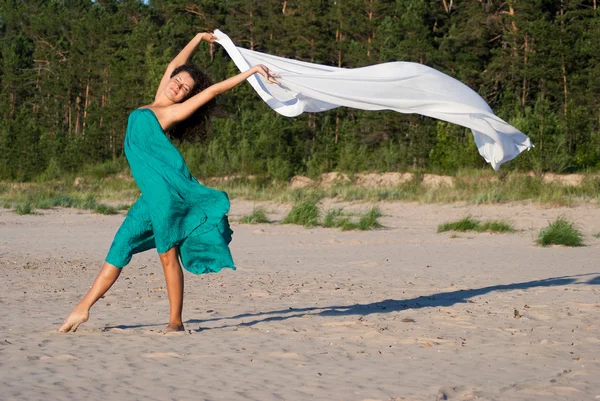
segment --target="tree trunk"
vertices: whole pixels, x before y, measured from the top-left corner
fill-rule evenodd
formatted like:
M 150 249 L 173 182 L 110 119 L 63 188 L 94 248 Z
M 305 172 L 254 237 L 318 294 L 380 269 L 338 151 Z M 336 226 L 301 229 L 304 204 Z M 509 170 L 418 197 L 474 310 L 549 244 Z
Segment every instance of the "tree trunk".
M 343 39 L 342 26 L 342 19 L 343 17 L 341 7 L 341 1 L 343 0 L 337 0 L 338 10 L 338 16 L 339 26 L 337 30 L 336 28 L 336 41 L 338 44 L 338 68 L 341 68 L 342 64 L 342 54 L 341 43 Z
M 90 102 L 89 99 L 90 78 L 91 70 L 91 65 L 88 70 L 88 78 L 86 86 L 85 95 L 84 105 L 83 118 L 83 125 L 82 136 L 85 137 L 85 131 L 87 120 L 86 122 L 87 116 L 87 109 Z
M 67 105 L 68 109 L 67 111 L 68 131 L 68 136 L 71 137 L 72 131 L 72 125 L 71 106 L 71 91 L 69 88 L 67 95 Z
M 446 0 L 442 0 L 443 5 L 445 10 L 448 15 L 450 11 L 450 9 L 449 8 Z
M 8 118 L 11 119 L 14 113 L 15 109 L 15 101 L 16 95 L 12 92 L 10 92 L 9 95 L 9 99 L 10 105 L 9 110 L 9 114 Z
M 559 40 L 561 51 L 561 65 L 563 85 L 564 102 L 564 106 L 563 110 L 566 123 L 566 133 L 568 140 L 568 148 L 570 152 L 572 149 L 572 145 L 573 139 L 569 131 L 568 116 L 568 93 L 567 78 L 562 37 L 564 34 L 564 0 L 561 3 L 561 7 L 560 11 L 561 17 L 561 36 Z
M 526 102 L 527 92 L 527 78 L 525 73 L 523 77 L 522 90 L 521 102 L 523 113 L 524 111 Z M 528 71 L 527 70 L 528 58 L 529 47 L 528 36 L 529 35 L 525 34 L 524 41 L 524 72 Z
M 101 97 L 101 108 L 102 110 L 100 119 L 99 128 L 102 129 L 103 125 L 104 109 L 106 102 L 107 94 L 107 90 L 106 90 L 108 82 L 108 67 L 104 67 L 104 84 L 103 93 Z
M 39 84 L 41 73 L 41 63 L 38 63 L 38 70 L 36 80 L 36 84 L 35 89 L 36 93 L 36 98 L 39 99 L 39 98 L 37 95 L 38 93 L 39 95 Z M 37 114 L 39 110 L 39 105 L 36 101 L 33 106 L 33 112 Z
M 254 26 L 253 13 L 251 9 L 249 14 L 250 18 L 250 50 L 254 50 Z
M 371 50 L 372 40 L 374 38 L 375 34 L 374 30 L 372 30 L 372 25 L 374 12 L 373 5 L 373 0 L 369 0 L 369 7 L 366 12 L 367 12 L 369 23 L 369 27 L 370 31 L 368 35 L 367 44 L 367 58 L 369 58 L 371 54 Z
M 81 106 L 81 97 L 79 93 L 76 99 L 76 116 L 75 131 L 75 135 L 79 135 L 80 130 L 80 126 Z

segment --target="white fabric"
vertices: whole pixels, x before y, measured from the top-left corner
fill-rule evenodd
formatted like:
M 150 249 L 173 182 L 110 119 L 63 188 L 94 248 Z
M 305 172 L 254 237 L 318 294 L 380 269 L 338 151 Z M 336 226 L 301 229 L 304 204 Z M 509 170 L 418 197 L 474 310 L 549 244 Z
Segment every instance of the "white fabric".
M 432 68 L 417 63 L 405 62 L 393 62 L 352 69 L 339 68 L 288 59 L 237 47 L 226 34 L 218 30 L 213 33 L 237 66 L 242 72 L 258 64 L 263 64 L 279 75 L 280 86 L 266 82 L 262 76 L 255 74 L 247 80 L 259 95 L 273 110 L 287 117 L 294 117 L 306 112 L 320 112 L 343 106 L 366 110 L 392 110 L 403 113 L 415 113 L 457 124 L 471 129 L 480 154 L 497 170 L 501 164 L 515 158 L 520 152 L 533 146 L 528 137 L 495 115 L 487 103 L 474 91 L 457 80 Z

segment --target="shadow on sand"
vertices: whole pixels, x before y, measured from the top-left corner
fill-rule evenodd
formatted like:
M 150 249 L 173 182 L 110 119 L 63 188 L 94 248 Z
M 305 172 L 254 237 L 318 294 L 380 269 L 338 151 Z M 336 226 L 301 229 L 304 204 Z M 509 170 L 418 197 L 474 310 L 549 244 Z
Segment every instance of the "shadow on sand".
M 242 314 L 226 317 L 219 317 L 204 319 L 189 319 L 183 324 L 200 324 L 209 322 L 248 319 L 252 320 L 241 322 L 227 323 L 219 326 L 208 328 L 202 328 L 197 331 L 235 327 L 246 327 L 265 322 L 280 321 L 304 316 L 308 314 L 318 316 L 339 316 L 354 315 L 363 316 L 376 313 L 387 313 L 427 307 L 446 307 L 461 303 L 465 303 L 472 298 L 496 291 L 506 291 L 519 290 L 543 287 L 553 287 L 571 285 L 600 285 L 600 273 L 590 273 L 573 276 L 564 276 L 524 282 L 484 287 L 477 289 L 470 289 L 445 292 L 399 300 L 389 299 L 366 304 L 297 308 L 292 308 L 263 312 Z M 151 324 L 147 325 L 123 325 L 107 327 L 105 329 L 116 328 L 125 329 L 138 328 L 159 325 Z

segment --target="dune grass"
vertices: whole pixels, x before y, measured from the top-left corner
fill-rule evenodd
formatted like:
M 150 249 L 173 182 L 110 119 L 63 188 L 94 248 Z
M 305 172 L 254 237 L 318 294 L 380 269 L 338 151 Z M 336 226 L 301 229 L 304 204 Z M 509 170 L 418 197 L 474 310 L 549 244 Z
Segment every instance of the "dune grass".
M 113 207 L 105 204 L 98 204 L 92 209 L 90 209 L 94 212 L 100 214 L 107 215 L 111 215 L 118 214 L 118 210 Z
M 9 201 L 4 201 L 4 206 L 9 208 L 14 207 L 15 213 L 20 215 L 35 214 L 35 209 L 51 209 L 56 207 L 73 208 L 89 210 L 95 213 L 107 215 L 117 214 L 119 210 L 125 210 L 129 208 L 129 205 L 121 205 L 116 208 L 97 201 L 93 195 L 89 194 L 85 196 L 72 196 L 65 194 L 57 194 L 53 192 L 35 192 L 31 191 L 26 196 L 14 198 Z
M 478 170 L 459 171 L 453 178 L 454 184 L 429 187 L 423 183 L 423 175 L 417 172 L 412 179 L 390 187 L 363 187 L 355 185 L 351 182 L 337 183 L 328 187 L 319 187 L 291 188 L 284 182 L 277 182 L 261 179 L 250 180 L 241 178 L 225 182 L 207 181 L 207 184 L 227 192 L 232 199 L 239 198 L 250 200 L 268 200 L 282 202 L 293 202 L 314 197 L 322 198 L 332 198 L 342 201 L 366 201 L 370 202 L 387 201 L 415 201 L 425 203 L 441 203 L 464 202 L 475 204 L 489 204 L 524 201 L 532 201 L 540 204 L 556 206 L 571 206 L 588 203 L 600 203 L 600 176 L 588 174 L 580 185 L 575 186 L 565 185 L 555 182 L 545 182 L 542 177 L 516 172 L 501 174 L 492 171 Z
M 332 228 L 339 228 L 343 231 L 354 230 L 369 230 L 382 227 L 378 220 L 382 215 L 378 208 L 374 207 L 367 212 L 366 213 L 357 215 L 345 213 L 342 208 L 333 209 L 327 212 L 323 220 L 322 225 L 323 227 Z
M 312 199 L 308 199 L 303 201 L 298 202 L 293 205 L 291 210 L 281 223 L 286 224 L 291 224 L 302 225 L 306 227 L 313 227 L 319 224 L 320 211 L 316 200 Z
M 593 235 L 595 238 L 600 238 L 600 232 L 597 233 Z
M 249 224 L 256 224 L 269 223 L 266 213 L 265 209 L 261 207 L 256 207 L 250 214 L 242 217 L 239 221 L 240 223 Z
M 311 186 L 303 188 L 291 188 L 286 181 L 274 181 L 266 176 L 242 177 L 226 180 L 216 178 L 199 180 L 204 184 L 228 192 L 230 199 L 239 199 L 298 203 L 328 198 L 340 201 L 360 201 L 369 202 L 392 201 L 411 201 L 425 203 L 442 203 L 463 202 L 475 204 L 488 204 L 525 201 L 554 206 L 571 206 L 589 203 L 600 204 L 600 175 L 588 173 L 580 185 L 572 186 L 544 181 L 542 176 L 513 172 L 500 174 L 490 170 L 459 170 L 452 178 L 453 185 L 428 186 L 423 183 L 424 172 L 414 171 L 412 179 L 390 187 L 360 187 L 351 182 L 337 183 L 331 186 Z M 85 198 L 95 198 L 98 202 L 115 201 L 132 203 L 140 193 L 126 165 L 121 162 L 108 162 L 97 166 L 92 166 L 79 173 L 57 177 L 40 179 L 33 182 L 0 182 L 0 204 L 14 206 L 29 200 L 32 208 L 71 207 L 84 208 Z
M 514 232 L 516 231 L 511 223 L 497 220 L 483 221 L 475 219 L 470 216 L 468 216 L 458 221 L 442 223 L 438 227 L 437 232 L 439 233 L 449 231 L 456 231 L 461 232 L 472 231 L 481 232 L 504 233 Z
M 15 209 L 15 213 L 19 215 L 30 215 L 35 214 L 30 202 L 25 202 L 18 204 Z
M 583 235 L 580 230 L 576 227 L 574 223 L 569 221 L 563 215 L 541 230 L 536 241 L 537 244 L 542 246 L 557 245 L 562 245 L 572 247 L 576 247 L 585 246 L 583 239 Z

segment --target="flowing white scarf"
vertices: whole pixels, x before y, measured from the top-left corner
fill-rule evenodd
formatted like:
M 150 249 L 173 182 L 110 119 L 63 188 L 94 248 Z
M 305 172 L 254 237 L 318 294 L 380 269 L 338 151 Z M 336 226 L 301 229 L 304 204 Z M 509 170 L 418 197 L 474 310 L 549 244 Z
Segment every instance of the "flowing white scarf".
M 474 91 L 457 80 L 432 68 L 413 62 L 392 62 L 352 69 L 338 68 L 284 58 L 236 47 L 229 37 L 217 29 L 214 34 L 241 72 L 262 63 L 279 76 L 280 85 L 269 84 L 258 73 L 247 79 L 259 95 L 273 110 L 287 117 L 294 117 L 306 112 L 320 112 L 343 106 L 365 110 L 392 110 L 403 113 L 416 113 L 460 125 L 471 129 L 480 154 L 496 170 L 504 163 L 514 158 L 521 152 L 533 146 L 528 137 L 495 115 L 487 103 Z

